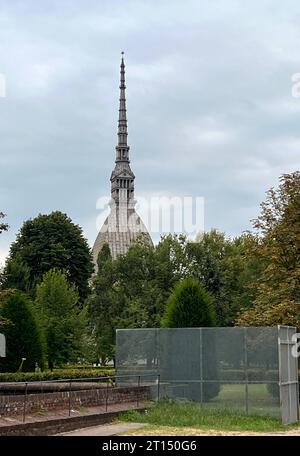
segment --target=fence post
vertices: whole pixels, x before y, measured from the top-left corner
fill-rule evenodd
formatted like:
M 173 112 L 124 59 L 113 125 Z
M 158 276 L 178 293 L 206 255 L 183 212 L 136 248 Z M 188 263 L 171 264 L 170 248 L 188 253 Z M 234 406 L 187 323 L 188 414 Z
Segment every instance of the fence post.
M 109 380 L 107 381 L 106 390 L 106 394 L 105 409 L 107 413 L 108 410 L 108 394 Z
M 27 395 L 28 384 L 26 381 L 25 386 L 24 402 L 23 407 L 23 422 L 25 422 L 26 412 Z
M 245 410 L 247 415 L 248 413 L 249 406 L 248 403 L 248 398 L 249 394 L 248 389 L 248 358 L 247 335 L 247 330 L 248 329 L 244 328 L 244 361 L 245 381 Z
M 199 328 L 200 334 L 199 333 L 200 338 L 199 343 L 200 361 L 200 402 L 202 405 L 203 401 L 203 339 L 202 328 Z
M 138 382 L 137 395 L 137 407 L 139 407 L 139 393 L 141 380 L 141 376 L 139 374 L 138 378 Z
M 69 403 L 68 405 L 69 409 L 69 418 L 71 415 L 71 390 L 72 380 L 70 380 L 69 387 Z
M 157 386 L 158 384 L 157 389 L 157 402 L 159 402 L 160 398 L 160 374 L 158 374 L 157 379 Z

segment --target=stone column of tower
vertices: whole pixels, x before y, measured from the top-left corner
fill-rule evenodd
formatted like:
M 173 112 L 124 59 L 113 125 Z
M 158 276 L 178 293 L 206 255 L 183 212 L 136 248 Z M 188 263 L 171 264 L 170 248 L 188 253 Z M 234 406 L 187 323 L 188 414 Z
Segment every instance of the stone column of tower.
M 115 166 L 110 177 L 111 185 L 111 190 L 110 213 L 97 236 L 93 249 L 93 256 L 96 269 L 98 256 L 105 242 L 109 245 L 112 257 L 114 259 L 121 255 L 126 253 L 129 247 L 142 234 L 146 242 L 153 243 L 147 229 L 135 210 L 134 187 L 135 176 L 130 167 L 129 151 L 130 149 L 127 142 L 128 135 L 127 124 L 125 72 L 123 53 L 120 68 L 120 90 L 119 109 L 118 132 L 118 143 L 116 147 L 116 153 Z

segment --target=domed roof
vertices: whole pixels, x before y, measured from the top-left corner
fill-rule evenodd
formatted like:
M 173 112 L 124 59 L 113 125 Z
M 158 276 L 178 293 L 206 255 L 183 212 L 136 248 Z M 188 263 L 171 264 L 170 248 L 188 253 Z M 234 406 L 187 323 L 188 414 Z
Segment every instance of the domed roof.
M 96 266 L 99 253 L 106 242 L 109 245 L 111 253 L 113 259 L 115 259 L 120 255 L 126 254 L 131 244 L 135 241 L 142 235 L 144 235 L 146 241 L 152 245 L 152 241 L 147 229 L 143 222 L 134 209 L 128 209 L 123 223 L 119 223 L 113 210 L 106 219 L 100 231 L 99 232 L 93 247 L 93 253 L 94 263 Z

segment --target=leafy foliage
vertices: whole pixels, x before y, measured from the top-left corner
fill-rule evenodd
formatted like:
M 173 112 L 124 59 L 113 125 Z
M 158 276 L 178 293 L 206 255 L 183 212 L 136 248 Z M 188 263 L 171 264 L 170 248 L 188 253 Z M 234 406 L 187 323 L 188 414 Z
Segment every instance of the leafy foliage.
M 23 263 L 21 258 L 17 255 L 12 258 L 7 262 L 4 273 L 0 277 L 1 288 L 3 289 L 9 285 L 9 289 L 17 289 L 26 293 L 30 293 L 30 271 L 28 266 L 24 263 Z
M 93 270 L 91 255 L 87 242 L 83 237 L 81 228 L 73 223 L 67 215 L 57 211 L 47 215 L 40 215 L 34 219 L 26 221 L 23 225 L 19 233 L 15 242 L 11 245 L 9 257 L 4 272 L 4 276 L 2 288 L 16 288 L 20 289 L 29 288 L 32 295 L 34 295 L 36 284 L 40 282 L 45 273 L 54 268 L 64 270 L 70 284 L 74 284 L 77 288 L 82 301 L 88 295 L 88 281 Z M 24 284 L 24 278 L 20 277 L 20 270 L 25 267 L 26 269 L 26 284 Z
M 63 364 L 68 361 L 75 360 L 80 356 L 82 347 L 82 338 L 87 322 L 87 312 L 86 308 L 81 309 L 78 304 L 79 300 L 79 296 L 74 286 L 68 284 L 65 274 L 59 270 L 53 269 L 48 272 L 44 275 L 42 283 L 37 286 L 36 300 L 35 303 L 38 314 L 46 336 L 48 362 L 50 366 Z
M 164 316 L 163 315 L 162 326 L 166 327 L 175 328 L 202 327 L 209 327 L 215 325 L 215 313 L 212 305 L 213 301 L 212 297 L 196 279 L 189 278 L 177 283 L 172 293 L 168 299 Z
M 2 371 L 9 371 L 13 372 L 18 370 L 21 365 L 23 371 L 33 371 L 36 363 L 43 369 L 45 354 L 45 348 L 43 336 L 41 329 L 34 315 L 33 306 L 31 302 L 26 295 L 20 292 L 7 292 L 1 295 L 0 312 L 6 323 L 0 327 L 6 337 L 7 355 L 1 362 L 0 367 Z M 24 362 L 22 364 L 22 358 L 24 358 Z
M 117 260 L 112 261 L 108 245 L 104 245 L 98 259 L 98 272 L 93 284 L 92 293 L 88 300 L 90 319 L 94 329 L 98 356 L 104 361 L 114 357 L 115 329 L 137 327 L 159 327 L 166 307 L 166 303 L 177 282 L 189 278 L 195 278 L 213 297 L 213 305 L 216 315 L 216 324 L 221 326 L 232 325 L 241 306 L 251 307 L 256 291 L 253 281 L 259 273 L 259 261 L 246 255 L 246 246 L 250 241 L 250 237 L 245 235 L 233 240 L 226 239 L 224 234 L 214 230 L 199 237 L 195 242 L 191 242 L 183 235 L 169 235 L 162 238 L 158 245 L 154 247 L 139 241 L 130 247 L 126 255 L 120 256 Z
M 99 255 L 98 262 L 98 272 L 93 284 L 92 294 L 88 300 L 91 321 L 94 325 L 94 331 L 96 335 L 98 356 L 104 362 L 114 357 L 115 337 L 116 328 L 153 327 L 159 327 L 164 310 L 166 301 L 175 282 L 187 274 L 189 260 L 185 252 L 186 248 L 186 240 L 184 236 L 169 236 L 163 238 L 156 248 L 150 245 L 141 237 L 135 243 L 131 245 L 126 255 L 120 256 L 117 260 L 112 261 L 108 245 L 104 245 Z
M 250 235 L 243 235 L 234 239 L 227 239 L 224 234 L 212 229 L 211 231 L 198 237 L 196 241 L 188 244 L 191 267 L 191 276 L 197 278 L 214 297 L 214 305 L 216 313 L 217 323 L 220 326 L 232 326 L 238 313 L 242 307 L 251 307 L 253 303 L 256 293 L 256 287 L 252 285 L 255 283 L 261 272 L 261 262 L 248 252 L 252 240 Z
M 111 376 L 115 375 L 115 371 L 111 368 L 109 369 L 105 368 L 97 369 L 85 369 L 83 368 L 71 369 L 54 369 L 53 371 L 35 372 L 27 372 L 5 373 L 0 373 L 0 382 L 21 382 L 43 380 L 41 381 L 53 380 L 90 378 Z
M 281 177 L 278 189 L 271 188 L 267 193 L 266 201 L 261 204 L 261 213 L 254 223 L 255 235 L 253 236 L 252 255 L 261 260 L 264 266 L 260 279 L 257 283 L 257 295 L 253 308 L 240 313 L 236 323 L 243 325 L 263 325 L 286 324 L 300 327 L 300 203 L 300 171 L 290 174 L 286 174 Z

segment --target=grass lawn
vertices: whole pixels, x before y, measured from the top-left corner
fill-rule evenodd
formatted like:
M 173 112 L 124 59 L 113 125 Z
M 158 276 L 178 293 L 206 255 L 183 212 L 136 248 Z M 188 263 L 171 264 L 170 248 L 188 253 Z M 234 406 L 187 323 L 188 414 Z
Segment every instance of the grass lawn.
M 177 402 L 161 401 L 148 409 L 145 413 L 133 410 L 125 413 L 120 416 L 120 421 L 148 423 L 146 427 L 135 434 L 144 435 L 157 431 L 156 435 L 172 435 L 196 435 L 197 429 L 209 431 L 209 430 L 265 432 L 284 432 L 296 429 L 300 429 L 298 425 L 285 426 L 281 424 L 279 419 L 271 417 L 264 417 L 257 415 L 248 415 L 243 412 L 223 408 L 217 409 L 191 402 L 185 403 Z M 179 428 L 183 432 L 188 431 L 188 427 L 190 434 L 179 434 Z
M 252 414 L 259 415 L 266 415 L 267 414 L 276 418 L 279 418 L 280 414 L 279 403 L 279 398 L 274 398 L 269 392 L 266 384 L 248 384 L 248 407 Z M 207 405 L 207 407 L 222 406 L 229 409 L 234 409 L 245 410 L 246 398 L 246 392 L 245 385 L 239 384 L 223 384 L 217 397 L 211 400 Z

